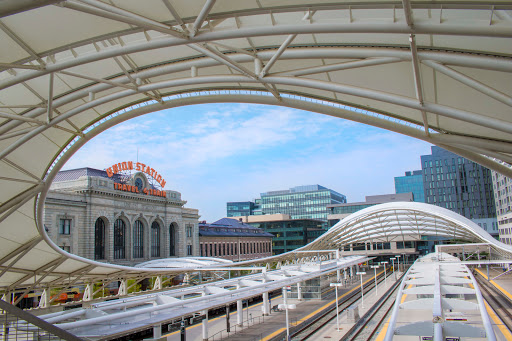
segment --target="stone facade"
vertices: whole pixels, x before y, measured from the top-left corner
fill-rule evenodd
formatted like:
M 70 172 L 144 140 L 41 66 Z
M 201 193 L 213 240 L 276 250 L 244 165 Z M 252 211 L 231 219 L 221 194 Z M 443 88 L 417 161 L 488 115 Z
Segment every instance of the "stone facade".
M 45 204 L 44 224 L 50 238 L 62 249 L 86 258 L 122 265 L 133 265 L 153 259 L 173 257 L 199 256 L 198 210 L 184 207 L 186 201 L 181 200 L 181 193 L 174 191 L 165 190 L 165 195 L 161 192 L 157 195 L 145 194 L 135 188 L 135 179 L 141 179 L 145 188 L 152 188 L 144 173 L 137 173 L 132 176 L 124 190 L 114 189 L 115 179 L 109 178 L 104 171 L 87 169 L 74 170 L 76 175 L 80 175 L 80 171 L 85 174 L 99 174 L 99 176 L 83 175 L 74 179 L 73 176 L 56 177 L 48 193 Z M 134 247 L 136 243 L 141 243 L 143 257 L 135 257 Z M 135 228 L 142 223 L 142 232 L 136 241 Z

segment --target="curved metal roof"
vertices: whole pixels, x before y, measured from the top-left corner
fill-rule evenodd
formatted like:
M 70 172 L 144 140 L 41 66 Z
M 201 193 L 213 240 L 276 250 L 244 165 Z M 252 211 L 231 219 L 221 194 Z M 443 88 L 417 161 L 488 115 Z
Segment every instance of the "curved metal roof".
M 116 1 L 80 0 L 56 1 L 3 0 L 0 5 L 0 192 L 0 288 L 57 283 L 63 279 L 136 274 L 133 270 L 105 265 L 63 254 L 48 238 L 42 229 L 41 216 L 45 194 L 56 173 L 73 153 L 91 138 L 119 122 L 153 111 L 196 103 L 241 102 L 287 106 L 362 122 L 431 142 L 512 177 L 512 170 L 489 158 L 511 163 L 512 135 L 511 99 L 512 5 L 504 1 L 372 1 L 366 2 L 328 1 L 310 3 L 299 0 L 274 1 L 266 0 L 178 0 Z
M 341 246 L 353 243 L 402 241 L 406 237 L 412 237 L 422 241 L 422 236 L 434 236 L 480 243 L 489 243 L 493 251 L 505 258 L 512 258 L 512 247 L 497 240 L 474 222 L 454 212 L 441 207 L 423 203 L 413 202 L 393 202 L 373 206 L 359 211 L 344 218 L 323 235 L 300 250 L 335 249 Z

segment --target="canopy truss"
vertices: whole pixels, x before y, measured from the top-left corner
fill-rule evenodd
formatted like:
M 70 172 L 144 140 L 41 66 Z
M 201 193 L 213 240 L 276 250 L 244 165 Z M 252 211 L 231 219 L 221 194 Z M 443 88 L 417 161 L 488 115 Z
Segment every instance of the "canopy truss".
M 359 211 L 345 218 L 339 222 L 323 235 L 299 250 L 311 250 L 327 248 L 338 248 L 343 245 L 368 242 L 374 243 L 396 241 L 402 241 L 412 237 L 422 241 L 422 236 L 434 236 L 477 243 L 485 243 L 485 249 L 490 251 L 491 256 L 506 259 L 512 259 L 512 247 L 496 240 L 488 233 L 472 221 L 452 211 L 436 206 L 422 203 L 410 202 L 397 202 L 377 205 Z M 467 249 L 470 250 L 473 244 L 469 244 Z
M 0 5 L 0 220 L 0 288 L 6 292 L 22 287 L 39 287 L 52 284 L 124 276 L 139 276 L 141 270 L 104 265 L 64 253 L 48 239 L 42 224 L 42 208 L 46 193 L 56 173 L 75 151 L 93 137 L 116 124 L 136 116 L 168 108 L 201 103 L 240 102 L 287 106 L 347 119 L 383 128 L 430 142 L 512 177 L 512 171 L 505 163 L 512 163 L 511 72 L 512 3 L 504 1 L 376 1 L 368 2 L 326 1 L 309 5 L 301 1 L 240 0 L 236 1 L 194 0 L 101 1 L 97 0 L 38 1 L 4 0 Z M 435 232 L 437 219 L 425 217 L 425 227 Z M 455 237 L 470 236 L 464 229 L 451 227 Z M 382 238 L 393 238 L 388 232 L 382 232 Z M 324 245 L 335 245 L 332 239 Z

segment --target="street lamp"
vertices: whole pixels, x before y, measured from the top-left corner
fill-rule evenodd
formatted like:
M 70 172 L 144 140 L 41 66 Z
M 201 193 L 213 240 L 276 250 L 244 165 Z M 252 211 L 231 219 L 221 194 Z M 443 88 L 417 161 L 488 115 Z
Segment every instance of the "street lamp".
M 283 295 L 283 300 L 285 308 L 286 322 L 286 341 L 288 341 L 290 340 L 289 321 L 288 309 L 287 300 L 287 287 L 283 287 L 282 289 Z
M 390 258 L 390 259 L 392 262 L 393 272 L 395 281 L 397 280 L 396 275 L 394 264 L 394 260 L 397 258 Z
M 374 269 L 375 286 L 376 297 L 378 294 L 377 280 L 376 269 L 380 267 L 379 265 L 374 265 L 370 267 Z
M 360 275 L 361 283 L 361 308 L 364 309 L 364 300 L 363 285 L 362 276 L 367 274 L 365 273 L 367 272 L 356 272 L 356 275 Z
M 383 261 L 379 263 L 383 264 L 384 268 L 385 276 L 385 288 L 387 288 L 387 279 L 386 270 L 387 264 L 390 262 L 386 261 Z
M 336 282 L 338 283 L 330 283 L 331 288 L 333 286 L 335 287 L 336 297 L 336 314 L 337 328 L 338 332 L 340 330 L 339 323 L 339 315 L 338 298 L 338 287 L 343 285 L 341 284 L 343 283 Z

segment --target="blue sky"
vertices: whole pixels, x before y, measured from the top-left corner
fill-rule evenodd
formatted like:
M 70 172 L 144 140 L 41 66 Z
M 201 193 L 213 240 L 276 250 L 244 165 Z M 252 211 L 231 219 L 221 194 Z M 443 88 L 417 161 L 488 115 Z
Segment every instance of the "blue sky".
M 430 154 L 430 144 L 388 131 L 341 119 L 283 107 L 247 104 L 206 104 L 170 109 L 142 116 L 122 123 L 97 136 L 80 149 L 68 162 L 64 169 L 87 167 L 104 169 L 115 163 L 125 161 L 136 161 L 138 149 L 139 161 L 149 165 L 162 174 L 167 182 L 165 189 L 179 191 L 189 207 L 198 209 L 202 220 L 212 222 L 226 216 L 226 202 L 253 200 L 263 192 L 285 189 L 299 185 L 320 184 L 346 195 L 348 202 L 364 201 L 366 195 L 394 193 L 394 177 L 403 175 L 406 170 L 421 169 L 420 155 Z

